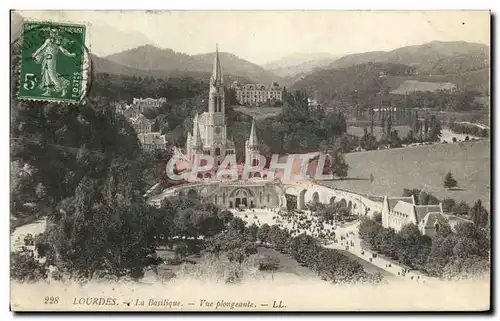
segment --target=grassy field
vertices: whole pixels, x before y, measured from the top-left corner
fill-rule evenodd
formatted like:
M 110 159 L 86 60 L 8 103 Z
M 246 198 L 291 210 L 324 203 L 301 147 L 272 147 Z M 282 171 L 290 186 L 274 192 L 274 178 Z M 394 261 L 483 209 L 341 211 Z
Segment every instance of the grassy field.
M 391 91 L 391 94 L 398 94 L 402 95 L 417 91 L 423 91 L 421 92 L 429 91 L 433 92 L 439 90 L 450 90 L 456 87 L 455 85 L 449 82 L 426 82 L 415 80 L 406 80 L 400 85 L 399 85 L 397 89 Z
M 330 186 L 370 194 L 400 196 L 404 188 L 417 188 L 422 189 L 440 198 L 451 197 L 458 201 L 466 201 L 471 205 L 479 198 L 489 208 L 490 200 L 490 141 L 469 142 L 457 144 L 438 144 L 426 146 L 354 153 L 346 154 L 346 159 L 349 164 L 349 178 L 345 180 L 336 180 L 326 183 Z M 448 190 L 443 187 L 443 178 L 450 169 L 460 187 L 456 190 Z M 369 181 L 370 173 L 375 177 L 373 182 Z
M 260 120 L 265 119 L 269 117 L 275 117 L 279 115 L 282 111 L 281 107 L 255 107 L 237 106 L 239 107 L 234 107 L 234 110 L 241 113 L 254 118 L 257 120 Z

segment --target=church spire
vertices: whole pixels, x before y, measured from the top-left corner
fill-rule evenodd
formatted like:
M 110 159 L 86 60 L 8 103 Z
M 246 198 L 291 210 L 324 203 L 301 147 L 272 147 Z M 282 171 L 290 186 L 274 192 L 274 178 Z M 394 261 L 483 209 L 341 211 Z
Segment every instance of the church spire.
M 194 131 L 193 135 L 194 141 L 194 145 L 195 149 L 199 151 L 199 150 L 203 149 L 203 144 L 201 138 L 199 125 L 197 121 L 196 121 L 194 125 Z
M 213 70 L 211 79 L 213 84 L 222 84 L 223 82 L 223 78 L 222 71 L 220 63 L 218 47 L 218 44 L 216 44 L 216 49 L 214 61 Z
M 258 145 L 258 141 L 255 128 L 255 122 L 253 118 L 252 120 L 252 125 L 250 135 L 248 142 L 248 145 L 251 146 L 256 146 Z

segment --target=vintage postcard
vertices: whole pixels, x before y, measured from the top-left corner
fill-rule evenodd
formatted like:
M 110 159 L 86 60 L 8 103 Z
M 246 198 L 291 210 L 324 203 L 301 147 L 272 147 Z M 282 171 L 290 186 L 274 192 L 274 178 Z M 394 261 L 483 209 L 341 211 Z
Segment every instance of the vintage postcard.
M 10 194 L 10 306 L 12 311 L 270 311 L 489 311 L 491 294 L 490 31 L 490 11 L 12 11 L 11 15 Z

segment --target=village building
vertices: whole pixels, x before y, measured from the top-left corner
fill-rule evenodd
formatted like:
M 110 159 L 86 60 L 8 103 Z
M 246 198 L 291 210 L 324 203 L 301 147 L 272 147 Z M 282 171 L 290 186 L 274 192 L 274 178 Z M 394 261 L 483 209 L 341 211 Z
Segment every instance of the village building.
M 142 114 L 146 108 L 157 108 L 167 100 L 164 98 L 155 99 L 151 98 L 134 98 L 133 104 L 129 105 L 121 103 L 114 104 L 116 113 L 121 114 L 128 120 L 134 129 L 140 142 L 142 147 L 147 150 L 165 150 L 167 145 L 165 135 L 161 135 L 161 133 L 153 131 L 153 127 L 155 123 L 155 119 L 149 119 Z
M 166 98 L 165 97 L 157 98 L 151 98 L 147 97 L 149 98 L 133 98 L 133 105 L 135 105 L 139 107 L 141 111 L 141 112 L 146 108 L 155 109 L 159 108 L 166 102 Z
M 148 133 L 152 131 L 152 127 L 156 121 L 148 119 L 142 114 L 139 114 L 137 117 L 129 119 L 134 129 L 137 134 L 141 134 Z
M 406 225 L 411 224 L 415 224 L 423 235 L 432 236 L 436 235 L 440 228 L 449 225 L 448 221 L 442 210 L 442 204 L 436 205 L 416 205 L 414 197 L 388 197 L 386 196 L 383 201 L 382 214 L 382 223 L 385 228 L 393 228 L 397 233 Z
M 160 132 L 148 132 L 146 133 L 138 133 L 138 135 L 137 135 L 142 147 L 146 150 L 150 151 L 157 150 L 166 150 L 167 146 L 166 136 L 161 134 Z

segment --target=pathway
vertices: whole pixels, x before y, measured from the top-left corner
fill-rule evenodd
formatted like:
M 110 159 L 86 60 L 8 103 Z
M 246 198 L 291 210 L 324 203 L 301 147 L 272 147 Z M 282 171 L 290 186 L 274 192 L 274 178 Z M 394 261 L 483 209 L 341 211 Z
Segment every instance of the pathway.
M 359 222 L 356 223 L 343 226 L 339 226 L 335 227 L 328 224 L 323 224 L 325 230 L 330 229 L 335 232 L 337 243 L 330 241 L 323 247 L 341 250 L 345 250 L 377 267 L 402 279 L 417 282 L 423 282 L 435 279 L 425 275 L 418 271 L 414 270 L 409 271 L 404 267 L 397 263 L 380 256 L 374 257 L 371 252 L 362 248 L 361 244 L 361 240 L 358 235 L 358 230 Z M 255 223 L 259 226 L 266 223 L 271 226 L 277 224 L 282 228 L 293 229 L 293 223 L 289 223 L 277 213 L 279 210 L 259 209 L 240 211 L 232 210 L 233 214 L 241 218 L 250 224 Z M 313 235 L 317 233 L 317 230 L 299 229 L 299 234 L 305 233 L 308 235 Z M 317 219 L 307 212 L 307 218 L 313 221 L 313 226 Z M 341 236 L 346 239 L 341 240 Z

